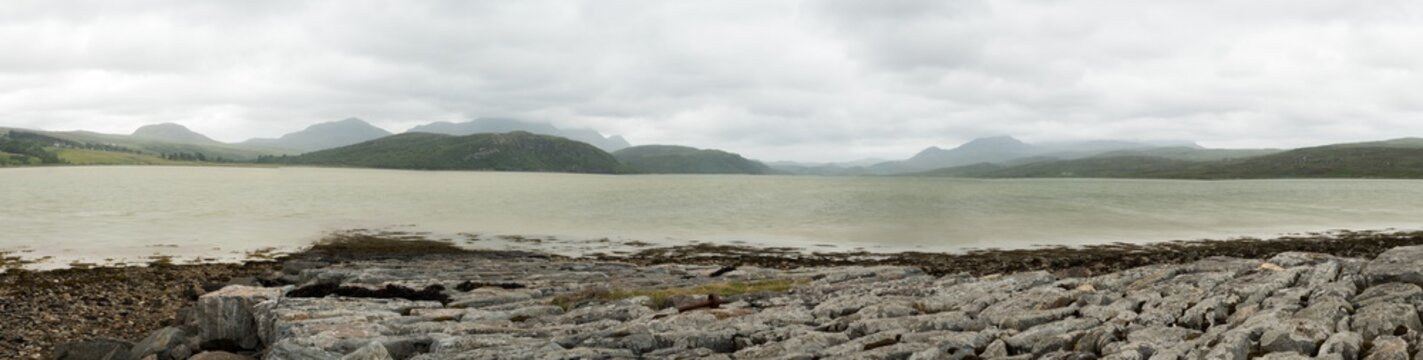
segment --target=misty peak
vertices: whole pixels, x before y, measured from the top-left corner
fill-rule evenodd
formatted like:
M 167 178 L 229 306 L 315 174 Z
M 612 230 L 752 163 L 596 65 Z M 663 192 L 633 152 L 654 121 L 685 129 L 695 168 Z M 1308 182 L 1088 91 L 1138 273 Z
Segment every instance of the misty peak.
M 1025 149 L 1032 146 L 1011 136 L 995 136 L 993 137 L 985 137 L 975 139 L 958 147 L 958 149 Z
M 510 118 L 478 118 L 464 123 L 438 122 L 413 127 L 406 132 L 419 132 L 455 135 L 461 136 L 465 135 L 487 133 L 504 133 L 518 131 L 524 131 L 536 134 L 548 135 L 561 137 L 590 144 L 606 151 L 614 151 L 631 146 L 626 140 L 619 136 L 606 136 L 592 129 L 582 128 L 562 129 L 545 122 L 528 121 Z
M 217 144 L 218 142 L 191 130 L 182 125 L 174 123 L 159 123 L 140 127 L 133 132 L 132 136 L 139 138 L 169 142 L 191 144 Z
M 381 132 L 389 136 L 388 132 L 358 118 L 353 117 L 342 120 L 315 124 L 308 127 L 307 130 L 334 130 L 343 129 L 355 131 Z M 288 133 L 288 136 L 293 135 Z
M 343 120 L 320 123 L 309 126 L 303 130 L 285 135 L 277 139 L 251 139 L 246 144 L 305 152 L 327 149 L 350 145 L 389 136 L 390 132 L 375 126 L 359 118 L 352 117 Z

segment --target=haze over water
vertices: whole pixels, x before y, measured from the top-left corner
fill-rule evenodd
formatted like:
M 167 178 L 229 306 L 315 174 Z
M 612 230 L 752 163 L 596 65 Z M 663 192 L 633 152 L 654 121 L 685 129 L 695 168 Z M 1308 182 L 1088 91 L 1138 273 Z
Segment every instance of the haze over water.
M 698 241 L 810 247 L 819 251 L 840 249 L 957 251 L 967 248 L 1009 248 L 1039 245 L 1162 241 L 1346 229 L 1414 228 L 1423 216 L 1423 182 L 1380 180 L 1176 181 L 1064 179 L 1024 180 L 973 180 L 899 177 L 619 176 L 536 173 L 440 172 L 305 168 L 140 167 L 49 167 L 0 169 L 0 251 L 21 251 L 26 258 L 53 256 L 50 266 L 75 260 L 138 259 L 159 253 L 180 258 L 230 257 L 259 248 L 296 249 L 337 230 L 385 228 L 448 235 L 460 233 L 538 235 L 568 239 L 521 247 L 567 253 L 601 250 L 593 239 L 636 240 L 669 245 Z M 505 247 L 505 242 L 471 242 L 474 247 Z

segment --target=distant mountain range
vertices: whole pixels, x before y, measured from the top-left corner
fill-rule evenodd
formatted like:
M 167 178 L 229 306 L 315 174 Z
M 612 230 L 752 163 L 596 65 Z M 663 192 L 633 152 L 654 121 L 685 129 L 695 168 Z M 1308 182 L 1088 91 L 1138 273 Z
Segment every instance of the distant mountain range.
M 1185 141 L 1159 142 L 1145 142 L 1109 140 L 1039 144 L 1030 144 L 1008 136 L 996 136 L 976 139 L 951 149 L 929 147 L 903 161 L 885 161 L 872 164 L 803 164 L 771 163 L 776 170 L 788 173 L 818 175 L 887 175 L 925 172 L 933 170 L 980 164 L 1016 164 L 1055 160 L 1076 159 L 1111 153 L 1157 152 L 1171 156 L 1205 158 L 1234 154 L 1235 150 L 1221 150 L 1205 149 L 1194 143 Z
M 207 145 L 220 145 L 222 143 L 195 132 L 181 125 L 173 123 L 161 123 L 163 124 L 146 125 L 135 130 L 131 135 L 133 138 L 180 144 Z
M 343 120 L 321 123 L 275 138 L 256 138 L 233 144 L 219 142 L 176 123 L 166 123 L 142 126 L 129 135 L 107 134 L 84 131 L 49 131 L 18 129 L 27 132 L 45 135 L 82 144 L 116 146 L 134 150 L 139 154 L 159 156 L 170 154 L 202 155 L 206 158 L 246 161 L 265 155 L 293 155 L 356 144 L 386 137 L 393 134 L 356 117 Z M 543 123 L 510 119 L 478 119 L 462 123 L 437 122 L 412 128 L 409 132 L 435 133 L 462 135 L 482 133 L 504 133 L 519 131 L 562 137 L 591 144 L 606 151 L 613 151 L 630 146 L 621 136 L 605 136 L 592 129 L 562 129 Z
M 583 128 L 571 129 L 561 129 L 546 123 L 540 123 L 504 118 L 482 118 L 463 123 L 437 122 L 412 128 L 408 132 L 417 132 L 447 134 L 452 135 L 466 135 L 484 133 L 503 133 L 520 131 L 561 137 L 590 144 L 606 151 L 615 151 L 631 146 L 622 136 L 612 136 L 606 137 L 595 130 Z
M 613 152 L 613 155 L 639 172 L 644 173 L 673 174 L 769 174 L 775 172 L 771 168 L 757 161 L 747 159 L 737 154 L 719 150 L 710 149 L 706 150 L 683 146 L 665 145 L 644 145 L 627 148 Z
M 434 123 L 417 127 L 397 136 L 355 118 L 313 125 L 303 130 L 274 139 L 254 139 L 238 144 L 225 144 L 176 124 L 166 123 L 141 127 L 128 136 L 80 131 L 47 131 L 0 128 L 0 166 L 28 166 L 52 164 L 162 164 L 204 162 L 260 162 L 281 164 L 448 170 L 536 171 L 622 173 L 866 175 L 899 175 L 986 178 L 1081 177 L 1113 178 L 1234 179 L 1286 178 L 1423 178 L 1423 139 L 1413 138 L 1290 149 L 1207 149 L 1190 142 L 1091 141 L 1087 142 L 1031 144 L 1006 136 L 977 139 L 950 149 L 930 147 L 902 161 L 863 161 L 822 164 L 779 162 L 768 165 L 731 152 L 672 145 L 629 146 L 620 136 L 605 136 L 588 129 L 560 129 L 551 125 L 510 119 L 480 119 L 463 123 Z
M 302 153 L 351 145 L 392 135 L 389 131 L 376 127 L 358 118 L 350 118 L 341 121 L 329 122 L 312 125 L 300 131 L 284 135 L 277 139 L 256 138 L 246 141 L 240 144 L 251 146 L 288 150 L 295 150 Z
M 631 171 L 613 156 L 591 145 L 558 137 L 519 131 L 499 134 L 478 134 L 459 136 L 416 132 L 395 135 L 347 146 L 308 153 L 293 157 L 265 157 L 259 162 L 285 164 L 427 170 L 470 170 L 593 173 L 625 173 Z
M 1151 155 L 1162 150 L 1135 152 L 1116 152 L 1080 159 L 1037 161 L 1023 164 L 995 164 L 985 163 L 940 169 L 918 173 L 912 175 L 987 178 L 1060 178 L 1064 177 L 1105 178 L 1221 179 L 1312 178 L 1423 178 L 1423 139 L 1406 138 L 1386 141 L 1329 145 L 1283 151 L 1269 150 L 1199 150 L 1212 155 L 1208 157 L 1170 152 L 1174 157 Z
M 1188 142 L 1152 143 L 1111 140 L 1034 145 L 1029 144 L 1008 136 L 1000 136 L 976 139 L 955 148 L 947 150 L 931 146 L 905 161 L 876 164 L 870 167 L 880 173 L 895 173 L 954 167 L 982 163 L 999 163 L 1017 161 L 1028 159 L 1072 159 L 1092 156 L 1106 152 L 1144 150 L 1171 147 L 1191 149 L 1202 149 L 1198 145 Z

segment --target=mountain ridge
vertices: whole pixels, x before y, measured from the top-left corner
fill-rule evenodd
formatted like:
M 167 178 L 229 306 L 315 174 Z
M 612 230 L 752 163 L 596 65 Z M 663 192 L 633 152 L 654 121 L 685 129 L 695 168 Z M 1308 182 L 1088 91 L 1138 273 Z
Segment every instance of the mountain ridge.
M 627 168 L 610 154 L 588 144 L 554 136 L 518 131 L 509 133 L 491 134 L 484 133 L 459 136 L 418 132 L 398 134 L 356 144 L 294 156 L 264 157 L 258 162 L 280 164 L 420 170 L 472 170 L 595 173 L 611 174 L 628 172 Z
M 353 117 L 342 120 L 319 123 L 311 125 L 302 130 L 284 135 L 278 138 L 253 138 L 239 144 L 243 145 L 268 147 L 278 149 L 296 150 L 302 152 L 316 151 L 344 146 L 372 140 L 392 135 L 389 131 L 375 126 L 361 119 Z
M 621 136 L 606 136 L 594 130 L 585 128 L 562 129 L 548 123 L 534 122 L 508 118 L 480 118 L 459 123 L 443 121 L 416 126 L 405 132 L 412 133 L 418 132 L 454 135 L 467 135 L 483 133 L 503 133 L 521 131 L 537 134 L 556 136 L 587 143 L 609 152 L 632 146 Z
M 775 173 L 772 168 L 758 161 L 748 159 L 738 154 L 716 149 L 700 149 L 691 147 L 674 145 L 640 145 L 619 150 L 611 153 L 617 158 L 640 172 L 663 174 L 745 174 L 758 175 Z
M 164 141 L 173 143 L 203 145 L 212 145 L 223 144 L 204 135 L 191 130 L 183 125 L 169 122 L 142 126 L 136 129 L 130 136 L 143 139 Z
M 919 172 L 909 175 L 928 176 L 983 178 L 1151 178 L 1174 179 L 1264 179 L 1287 178 L 1389 178 L 1412 179 L 1423 178 L 1423 139 L 1405 138 L 1382 141 L 1339 144 L 1302 148 L 1238 157 L 1224 157 L 1212 160 L 1196 161 L 1135 154 L 1107 155 L 1077 159 L 1053 160 L 1016 165 L 1003 165 L 984 163 Z

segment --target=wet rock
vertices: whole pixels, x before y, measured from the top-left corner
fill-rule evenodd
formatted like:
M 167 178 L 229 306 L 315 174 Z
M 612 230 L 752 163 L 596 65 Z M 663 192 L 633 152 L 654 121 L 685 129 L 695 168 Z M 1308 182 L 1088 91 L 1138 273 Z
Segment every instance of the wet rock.
M 1409 359 L 1408 344 L 1405 340 L 1395 336 L 1383 336 L 1373 340 L 1373 346 L 1365 360 L 1405 360 Z
M 529 300 L 533 298 L 534 292 L 530 290 L 507 290 L 499 288 L 479 288 L 458 296 L 454 297 L 448 306 L 454 308 L 479 308 L 496 305 L 520 302 Z
M 211 351 L 197 354 L 188 359 L 191 360 L 255 360 L 254 358 L 242 355 L 221 351 Z
M 130 360 L 130 350 L 134 345 L 125 341 L 101 339 L 81 342 L 61 344 L 57 346 L 51 358 L 57 360 Z
M 1407 304 L 1379 302 L 1363 307 L 1352 317 L 1351 330 L 1360 334 L 1366 341 L 1370 341 L 1380 336 L 1387 335 L 1400 335 L 1409 331 L 1417 331 L 1423 327 L 1415 307 Z
M 149 335 L 134 345 L 129 354 L 129 359 L 141 359 L 155 354 L 158 360 L 180 360 L 187 359 L 191 354 L 191 350 L 184 344 L 186 335 L 182 329 L 174 327 L 168 327 L 159 330 Z
M 267 350 L 264 360 L 339 360 L 342 355 L 315 347 L 305 346 L 298 344 L 294 341 L 288 340 L 278 342 Z
M 1364 275 L 1370 284 L 1379 284 L 1391 282 L 1398 282 L 1423 285 L 1423 246 L 1407 246 L 1394 248 L 1384 252 L 1367 264 L 1363 270 Z
M 383 344 L 377 342 L 373 342 L 357 350 L 342 357 L 341 360 L 394 360 L 394 359 Z
M 990 359 L 997 358 L 1004 358 L 1009 356 L 1009 352 L 1007 343 L 1004 340 L 1000 339 L 991 343 L 980 352 L 980 357 Z
M 1187 309 L 1177 321 L 1179 325 L 1198 330 L 1205 330 L 1217 324 L 1226 323 L 1235 306 L 1240 300 L 1237 296 L 1227 294 L 1208 297 L 1195 305 Z
M 641 300 L 633 299 L 629 301 L 624 301 L 610 304 L 587 306 L 572 310 L 560 316 L 563 320 L 578 324 L 589 323 L 604 320 L 626 321 L 646 315 L 653 314 L 653 310 L 641 304 Z
M 701 331 L 697 330 L 688 330 L 684 331 L 658 333 L 655 337 L 660 344 L 670 344 L 674 347 L 688 349 L 704 348 L 717 353 L 731 353 L 737 350 L 734 340 L 737 334 L 734 330 Z
M 1313 355 L 1318 350 L 1318 346 L 1328 338 L 1331 332 L 1330 328 L 1315 322 L 1305 321 L 1294 321 L 1285 323 L 1281 326 L 1268 329 L 1264 332 L 1259 340 L 1260 350 L 1272 352 L 1290 352 Z
M 1030 352 L 1037 353 L 1067 349 L 1074 345 L 1077 339 L 1081 336 L 1080 332 L 1096 327 L 1100 322 L 1090 319 L 1075 318 L 1038 326 L 1011 336 L 1005 340 L 1009 348 L 1018 353 Z
M 903 330 L 916 332 L 935 331 L 974 331 L 981 330 L 985 327 L 984 323 L 961 312 L 947 312 L 935 314 L 884 319 L 861 320 L 850 324 L 846 332 L 852 339 L 871 334 L 894 330 Z
M 586 359 L 595 360 L 628 359 L 633 359 L 637 356 L 628 350 L 620 349 L 588 348 L 567 349 L 561 349 L 543 353 L 536 358 L 542 360 L 582 360 Z
M 1332 335 L 1321 345 L 1318 354 L 1322 356 L 1332 354 L 1338 354 L 1342 360 L 1357 360 L 1363 348 L 1363 337 L 1357 333 L 1351 332 L 1340 332 Z
M 735 353 L 736 358 L 754 359 L 759 358 L 785 358 L 799 355 L 808 357 L 817 352 L 830 347 L 848 342 L 850 340 L 844 333 L 833 333 L 811 332 L 782 341 L 763 344 L 742 349 Z
M 1207 352 L 1206 359 L 1227 360 L 1241 360 L 1248 359 L 1252 347 L 1251 338 L 1251 334 L 1249 330 L 1231 330 L 1222 335 L 1219 342 Z
M 1273 353 L 1269 353 L 1259 357 L 1256 359 L 1267 360 L 1309 360 L 1313 357 L 1303 355 L 1299 353 L 1295 352 L 1275 352 Z
M 1377 303 L 1408 303 L 1415 304 L 1423 302 L 1423 289 L 1418 285 L 1407 283 L 1384 283 L 1369 287 L 1355 297 L 1353 301 L 1356 307 L 1363 307 Z
M 200 297 L 195 309 L 199 330 L 198 335 L 202 344 L 230 344 L 238 349 L 251 350 L 258 349 L 263 343 L 258 330 L 253 308 L 256 304 L 281 297 L 283 290 L 278 288 L 265 288 L 241 286 L 228 286 Z

